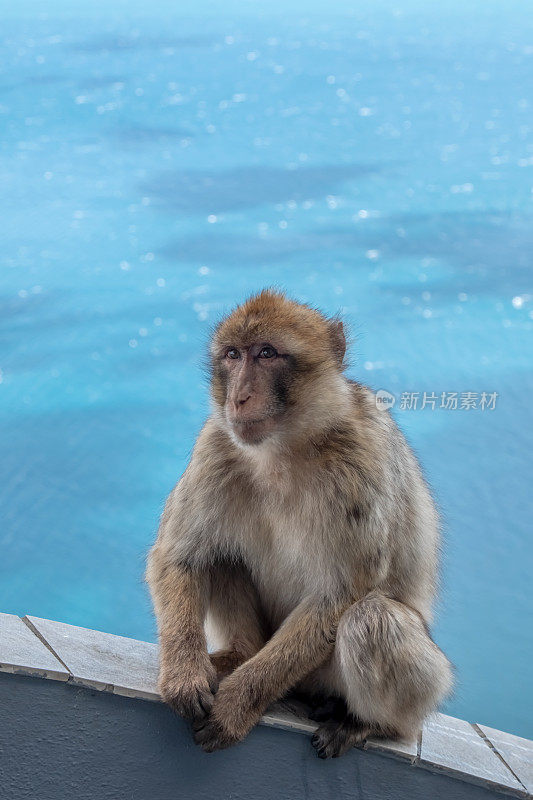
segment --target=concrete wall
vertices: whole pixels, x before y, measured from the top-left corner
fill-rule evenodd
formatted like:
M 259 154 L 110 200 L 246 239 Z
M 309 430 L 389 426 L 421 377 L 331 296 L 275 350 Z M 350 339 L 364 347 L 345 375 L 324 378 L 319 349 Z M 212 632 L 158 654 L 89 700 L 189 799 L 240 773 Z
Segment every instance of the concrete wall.
M 207 755 L 193 744 L 188 725 L 157 700 L 155 685 L 152 692 L 148 683 L 155 680 L 156 646 L 33 618 L 23 624 L 18 618 L 0 614 L 0 797 L 4 800 L 105 800 L 109 798 L 141 800 L 170 800 L 216 798 L 222 800 L 298 800 L 306 798 L 352 800 L 441 800 L 481 800 L 507 795 L 527 797 L 526 783 L 533 778 L 533 743 L 498 732 L 491 733 L 500 750 L 476 726 L 439 715 L 429 722 L 417 743 L 368 743 L 365 749 L 354 749 L 338 760 L 318 760 L 309 742 L 314 723 L 281 704 L 271 710 L 243 743 L 227 750 Z

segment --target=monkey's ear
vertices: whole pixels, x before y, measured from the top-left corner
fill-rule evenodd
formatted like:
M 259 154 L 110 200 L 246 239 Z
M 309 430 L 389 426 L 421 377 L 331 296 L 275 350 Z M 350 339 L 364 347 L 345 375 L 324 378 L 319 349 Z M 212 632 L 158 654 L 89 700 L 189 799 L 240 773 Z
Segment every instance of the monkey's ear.
M 335 318 L 329 321 L 329 329 L 332 348 L 334 355 L 340 367 L 342 367 L 346 349 L 346 339 L 343 324 L 341 320 Z

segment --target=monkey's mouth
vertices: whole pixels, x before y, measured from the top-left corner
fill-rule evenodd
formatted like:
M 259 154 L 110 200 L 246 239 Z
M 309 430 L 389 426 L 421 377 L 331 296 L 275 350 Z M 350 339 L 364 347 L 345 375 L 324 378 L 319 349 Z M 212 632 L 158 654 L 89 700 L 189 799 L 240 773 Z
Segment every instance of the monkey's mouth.
M 232 428 L 237 438 L 247 444 L 258 444 L 274 432 L 276 425 L 276 420 L 274 416 L 268 416 L 258 419 L 246 419 L 232 418 L 230 421 Z

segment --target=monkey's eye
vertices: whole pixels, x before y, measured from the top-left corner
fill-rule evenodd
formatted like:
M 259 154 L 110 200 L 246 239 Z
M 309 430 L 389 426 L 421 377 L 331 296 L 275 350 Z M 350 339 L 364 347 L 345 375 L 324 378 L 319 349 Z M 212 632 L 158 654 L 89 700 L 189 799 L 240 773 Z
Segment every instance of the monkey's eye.
M 277 356 L 277 352 L 271 345 L 266 345 L 259 351 L 258 357 L 261 358 L 269 359 Z
M 230 348 L 226 353 L 226 357 L 232 359 L 236 359 L 240 358 L 240 352 L 235 348 Z

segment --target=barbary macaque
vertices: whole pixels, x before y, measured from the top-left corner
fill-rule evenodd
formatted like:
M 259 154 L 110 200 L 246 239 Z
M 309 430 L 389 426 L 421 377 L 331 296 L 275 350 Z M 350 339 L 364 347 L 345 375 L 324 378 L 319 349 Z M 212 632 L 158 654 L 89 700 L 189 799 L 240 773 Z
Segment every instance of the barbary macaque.
M 263 291 L 235 309 L 215 330 L 210 347 L 212 413 L 200 433 L 186 471 L 168 498 L 155 544 L 150 553 L 147 574 L 160 632 L 160 695 L 179 714 L 192 721 L 195 740 L 207 753 L 243 740 L 269 705 L 292 690 L 308 696 L 316 707 L 315 719 L 322 720 L 311 742 L 321 758 L 336 757 L 371 735 L 409 739 L 416 736 L 425 717 L 451 689 L 450 663 L 430 636 L 431 607 L 435 595 L 439 540 L 437 513 L 415 457 L 387 411 L 378 409 L 372 391 L 344 376 L 346 343 L 342 323 L 273 291 Z M 208 653 L 207 639 L 216 650 Z

